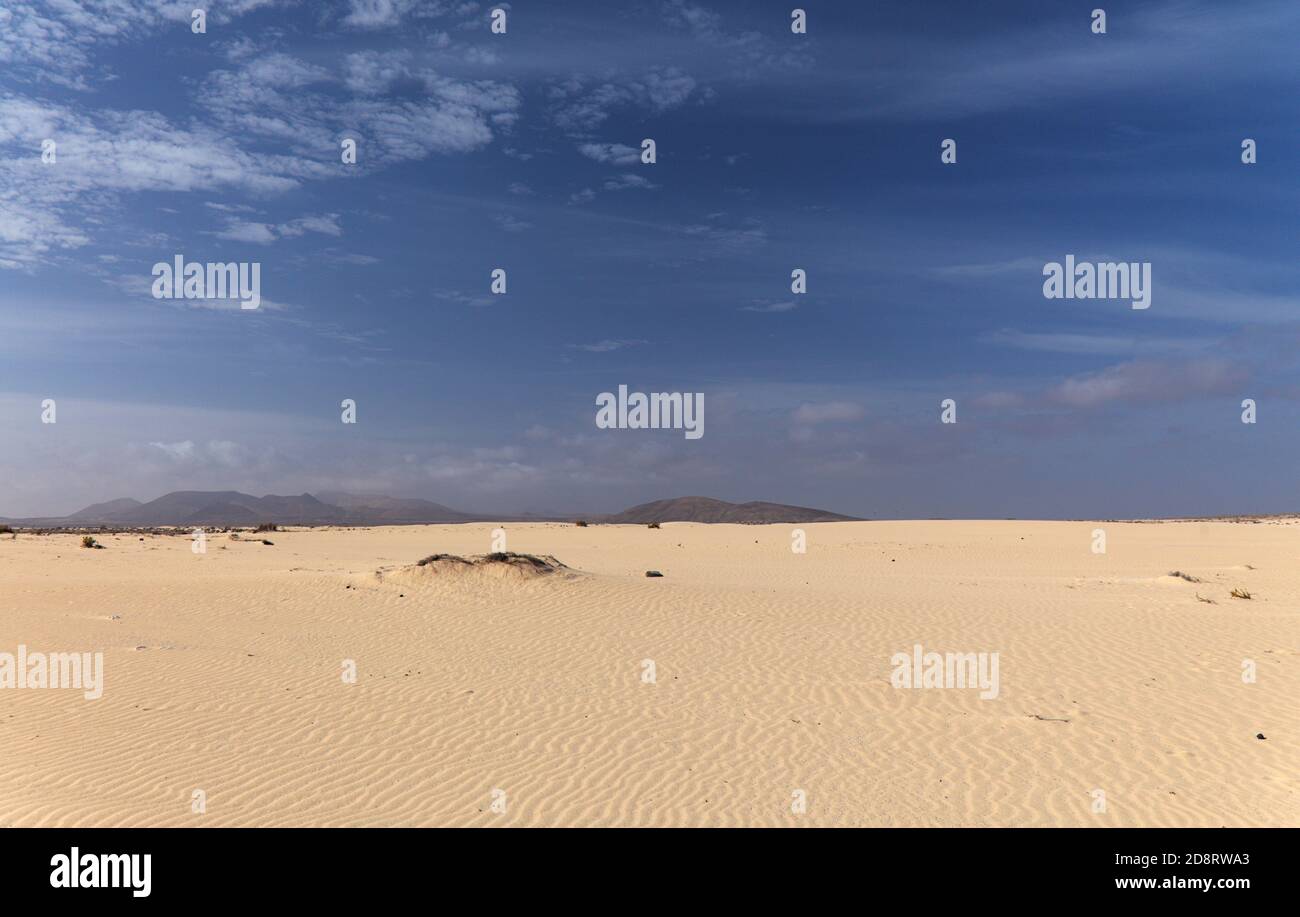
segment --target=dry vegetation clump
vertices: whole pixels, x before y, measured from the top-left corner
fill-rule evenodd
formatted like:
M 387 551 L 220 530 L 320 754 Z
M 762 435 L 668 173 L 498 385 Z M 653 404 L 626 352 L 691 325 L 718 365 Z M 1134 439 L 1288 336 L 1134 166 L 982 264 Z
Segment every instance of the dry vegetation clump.
M 428 556 L 417 562 L 416 567 L 432 567 L 445 573 L 451 570 L 479 570 L 487 572 L 506 573 L 512 571 L 529 575 L 536 574 L 548 574 L 569 568 L 550 554 L 542 556 L 512 552 L 496 552 L 467 558 L 458 555 L 441 553 Z
M 1230 594 L 1233 597 L 1243 599 L 1253 599 L 1253 594 L 1246 589 L 1240 588 L 1234 588 Z
M 470 561 L 460 556 L 444 553 L 440 553 L 427 556 L 417 562 L 417 566 L 425 566 L 431 563 L 439 561 L 449 561 L 466 564 L 470 564 Z
M 105 545 L 99 544 L 92 535 L 83 535 L 80 544 L 82 548 L 97 549 L 103 549 Z
M 513 552 L 497 552 L 467 558 L 457 555 L 442 553 L 428 556 L 417 562 L 417 566 L 425 566 L 434 562 L 445 561 L 476 566 L 482 566 L 492 564 L 509 564 L 519 566 L 530 566 L 539 570 L 551 570 L 566 566 L 553 557 Z
M 268 522 L 257 525 L 253 531 L 255 533 L 270 532 L 274 532 L 278 531 L 277 524 Z

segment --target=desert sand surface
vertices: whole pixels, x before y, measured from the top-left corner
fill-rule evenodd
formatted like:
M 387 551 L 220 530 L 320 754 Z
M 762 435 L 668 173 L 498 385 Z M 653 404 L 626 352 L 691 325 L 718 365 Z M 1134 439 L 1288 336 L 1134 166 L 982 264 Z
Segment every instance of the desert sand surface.
M 82 549 L 75 534 L 0 536 L 0 651 L 104 652 L 103 697 L 87 701 L 77 689 L 0 689 L 0 826 L 450 825 L 455 826 L 1213 826 L 1300 825 L 1300 524 L 1276 519 L 1263 524 L 921 521 L 806 524 L 807 553 L 792 552 L 792 525 L 593 526 L 505 524 L 509 551 L 554 555 L 572 570 L 529 579 L 509 571 L 453 574 L 408 566 L 437 551 L 468 555 L 492 551 L 492 524 L 307 530 L 208 538 L 206 554 L 194 554 L 187 536 L 98 535 L 105 550 Z M 982 700 L 977 689 L 893 687 L 891 657 L 919 643 L 929 652 L 999 652 L 999 696 Z M 1106 530 L 1106 554 L 1092 553 L 1095 528 Z M 344 659 L 356 662 L 356 683 L 344 682 Z M 1243 661 L 1254 661 L 1256 682 L 1243 682 Z

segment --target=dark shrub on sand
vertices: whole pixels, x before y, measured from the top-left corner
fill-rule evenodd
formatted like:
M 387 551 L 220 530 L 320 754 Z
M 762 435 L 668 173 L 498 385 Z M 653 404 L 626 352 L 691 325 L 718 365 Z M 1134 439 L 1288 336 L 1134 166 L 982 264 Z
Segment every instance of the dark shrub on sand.
M 468 558 L 457 555 L 443 553 L 427 556 L 416 563 L 422 567 L 432 564 L 444 564 L 467 568 L 481 568 L 501 565 L 543 573 L 547 573 L 566 568 L 564 564 L 553 557 L 511 552 L 497 552 Z

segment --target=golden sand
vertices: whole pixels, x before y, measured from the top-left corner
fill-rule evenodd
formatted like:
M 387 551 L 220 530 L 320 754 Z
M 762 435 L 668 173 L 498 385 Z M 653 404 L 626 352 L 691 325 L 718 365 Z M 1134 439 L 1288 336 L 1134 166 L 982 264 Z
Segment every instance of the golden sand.
M 1300 529 L 1290 523 L 923 522 L 806 524 L 807 553 L 791 551 L 793 525 L 505 526 L 510 551 L 555 555 L 573 571 L 546 576 L 445 574 L 408 567 L 431 553 L 482 554 L 494 549 L 490 525 L 300 530 L 239 539 L 213 533 L 199 555 L 186 537 L 100 535 L 105 550 L 80 549 L 78 535 L 0 537 L 0 651 L 104 652 L 104 696 L 90 702 L 76 689 L 0 689 L 0 825 L 1108 825 L 1294 825 L 1300 823 Z M 997 699 L 968 688 L 902 689 L 891 686 L 892 657 L 919 644 L 934 652 L 999 653 Z M 1106 529 L 1107 553 L 1092 553 L 1092 531 Z

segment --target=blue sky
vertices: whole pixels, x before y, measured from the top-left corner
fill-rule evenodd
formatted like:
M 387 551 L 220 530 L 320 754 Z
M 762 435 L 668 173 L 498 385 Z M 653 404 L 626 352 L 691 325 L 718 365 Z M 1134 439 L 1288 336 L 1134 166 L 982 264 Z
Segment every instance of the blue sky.
M 190 32 L 191 3 L 106 1 L 0 7 L 0 429 L 0 515 L 53 514 L 121 495 L 147 500 L 173 489 L 238 489 L 260 494 L 336 489 L 418 496 L 477 511 L 598 512 L 683 493 L 801 503 L 872 517 L 1124 517 L 1297 510 L 1300 154 L 1300 6 L 1293 2 L 807 3 L 808 35 L 790 33 L 790 3 L 560 2 L 506 4 L 507 33 L 489 32 L 490 3 L 211 1 L 206 35 Z M 150 297 L 151 266 L 181 253 L 190 261 L 259 261 L 264 305 L 256 311 Z M 706 434 L 595 428 L 595 396 L 623 384 L 635 390 L 704 392 Z M 1152 262 L 1153 304 L 1043 298 L 1042 265 L 1064 259 Z M 488 293 L 492 268 L 508 269 L 508 294 Z M 358 164 L 340 163 L 341 138 L 358 139 Z M 790 270 L 808 270 L 808 294 L 790 294 Z M 1241 164 L 1241 139 L 1258 141 L 1258 164 Z M 339 423 L 341 399 L 356 399 L 358 423 Z M 659 161 L 645 166 L 634 152 L 654 137 Z M 1242 398 L 1258 401 L 1258 423 L 1240 423 Z M 1092 6 L 1107 10 L 1107 34 L 1091 33 Z M 958 163 L 940 163 L 942 139 L 958 141 Z M 940 424 L 942 399 L 957 401 L 957 424 Z M 57 424 L 40 423 L 44 398 L 57 400 Z M 40 160 L 45 138 L 57 141 L 57 163 Z

